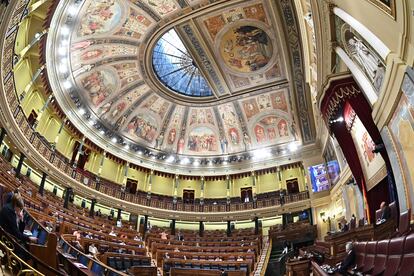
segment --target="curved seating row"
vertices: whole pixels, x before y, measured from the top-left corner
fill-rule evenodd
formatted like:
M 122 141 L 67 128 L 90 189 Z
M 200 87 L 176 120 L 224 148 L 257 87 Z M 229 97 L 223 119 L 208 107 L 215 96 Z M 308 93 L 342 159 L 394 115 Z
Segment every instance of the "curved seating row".
M 364 273 L 368 273 L 374 275 L 413 275 L 414 271 L 414 234 L 409 234 L 411 235 L 401 237 L 377 241 L 357 242 L 354 244 L 354 248 L 356 255 L 356 265 L 358 270 Z

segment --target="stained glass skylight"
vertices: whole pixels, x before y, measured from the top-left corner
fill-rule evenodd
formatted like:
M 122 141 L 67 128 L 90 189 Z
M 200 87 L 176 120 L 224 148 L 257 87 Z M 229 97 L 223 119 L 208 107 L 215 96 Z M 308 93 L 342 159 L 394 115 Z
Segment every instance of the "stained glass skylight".
M 152 59 L 154 70 L 160 81 L 168 88 L 180 94 L 196 97 L 207 97 L 213 95 L 212 91 L 192 57 L 174 29 L 171 29 L 160 38 L 154 47 Z

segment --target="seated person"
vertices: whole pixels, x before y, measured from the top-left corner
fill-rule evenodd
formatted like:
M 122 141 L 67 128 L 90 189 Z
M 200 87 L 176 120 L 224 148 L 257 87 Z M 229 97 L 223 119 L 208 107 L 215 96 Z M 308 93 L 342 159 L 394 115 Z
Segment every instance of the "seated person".
M 3 208 L 1 209 L 0 214 L 0 226 L 8 233 L 12 235 L 17 238 L 17 240 L 24 242 L 37 242 L 37 237 L 29 237 L 24 235 L 23 232 L 25 229 L 25 224 L 23 220 L 23 213 L 24 203 L 19 193 L 14 193 L 11 198 L 9 203 L 5 204 Z
M 169 259 L 170 257 L 167 251 L 164 255 L 165 260 L 166 259 Z
M 177 235 L 177 240 L 180 241 L 184 241 L 184 237 L 183 234 L 179 231 Z
M 116 237 L 117 235 L 114 230 L 114 228 L 113 226 L 109 234 L 111 236 L 112 236 Z
M 120 219 L 118 221 L 117 219 L 116 225 L 119 229 L 120 228 L 122 227 L 122 223 Z
M 175 249 L 174 247 L 174 252 L 180 252 L 180 250 L 176 247 Z
M 96 256 L 98 254 L 98 250 L 94 243 L 92 243 L 91 245 L 90 243 L 88 250 L 91 255 Z
M 82 232 L 78 229 L 73 232 L 73 236 L 75 236 L 77 240 L 80 240 Z
M 338 228 L 340 232 L 345 232 L 349 230 L 349 228 L 346 220 L 344 218 L 342 221 L 338 223 Z
M 215 261 L 222 261 L 222 260 L 218 255 L 215 259 Z
M 238 256 L 237 260 L 235 261 L 244 261 L 243 257 L 242 256 Z
M 164 231 L 160 233 L 160 235 L 161 239 L 166 240 L 167 238 L 167 233 Z
M 282 254 L 287 254 L 289 249 L 289 245 L 287 241 L 285 241 L 284 244 Z
M 134 241 L 141 241 L 142 240 L 139 236 L 135 236 L 134 239 Z
M 76 240 L 72 243 L 74 247 L 80 251 L 84 252 L 84 250 L 82 246 L 79 241 L 80 240 Z
M 353 246 L 352 242 L 348 242 L 346 245 L 346 254 L 347 252 L 345 259 L 339 265 L 337 272 L 343 275 L 347 275 L 347 270 L 355 265 L 355 260 L 356 258 L 354 249 L 353 251 Z
M 349 230 L 349 228 L 348 224 L 346 220 L 343 221 L 343 226 L 341 230 L 343 232 L 345 232 Z
M 386 221 L 387 220 L 391 217 L 391 211 L 389 206 L 384 202 L 382 202 L 380 206 L 381 211 L 382 211 L 381 215 L 381 219 Z

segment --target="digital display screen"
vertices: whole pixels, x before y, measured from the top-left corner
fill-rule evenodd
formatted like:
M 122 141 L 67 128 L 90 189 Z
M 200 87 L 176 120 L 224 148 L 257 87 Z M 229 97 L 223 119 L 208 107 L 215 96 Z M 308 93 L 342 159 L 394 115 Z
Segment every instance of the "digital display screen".
M 327 171 L 332 184 L 333 185 L 335 185 L 339 180 L 340 173 L 340 169 L 339 164 L 337 160 L 332 160 L 327 163 Z
M 327 171 L 325 164 L 320 164 L 318 165 L 312 166 L 308 168 L 312 184 L 312 188 L 313 192 L 318 192 L 322 191 L 327 190 L 330 188 L 330 184 Z

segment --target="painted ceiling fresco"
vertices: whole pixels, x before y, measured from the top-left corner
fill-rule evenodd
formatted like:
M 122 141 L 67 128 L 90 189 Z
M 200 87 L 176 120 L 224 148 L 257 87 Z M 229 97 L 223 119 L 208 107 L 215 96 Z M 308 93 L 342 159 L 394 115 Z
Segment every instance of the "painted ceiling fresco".
M 60 58 L 55 62 L 56 71 L 50 79 L 62 79 L 61 96 L 55 90 L 56 98 L 63 97 L 72 101 L 69 105 L 78 108 L 79 117 L 89 121 L 89 125 L 95 126 L 96 132 L 111 133 L 110 137 L 119 137 L 123 144 L 135 144 L 170 153 L 200 156 L 231 154 L 294 141 L 302 141 L 303 133 L 302 123 L 296 111 L 295 97 L 289 84 L 286 61 L 290 54 L 282 51 L 284 36 L 274 17 L 276 12 L 269 1 L 227 1 L 204 13 L 210 1 L 182 0 L 147 0 L 139 1 L 117 0 L 87 0 L 82 2 L 75 13 L 61 3 L 61 16 L 71 12 L 77 17 L 58 30 L 62 33 L 69 31 L 68 42 L 64 41 L 55 51 Z M 162 35 L 168 32 L 170 37 L 167 41 Z M 173 20 L 184 15 L 177 23 Z

